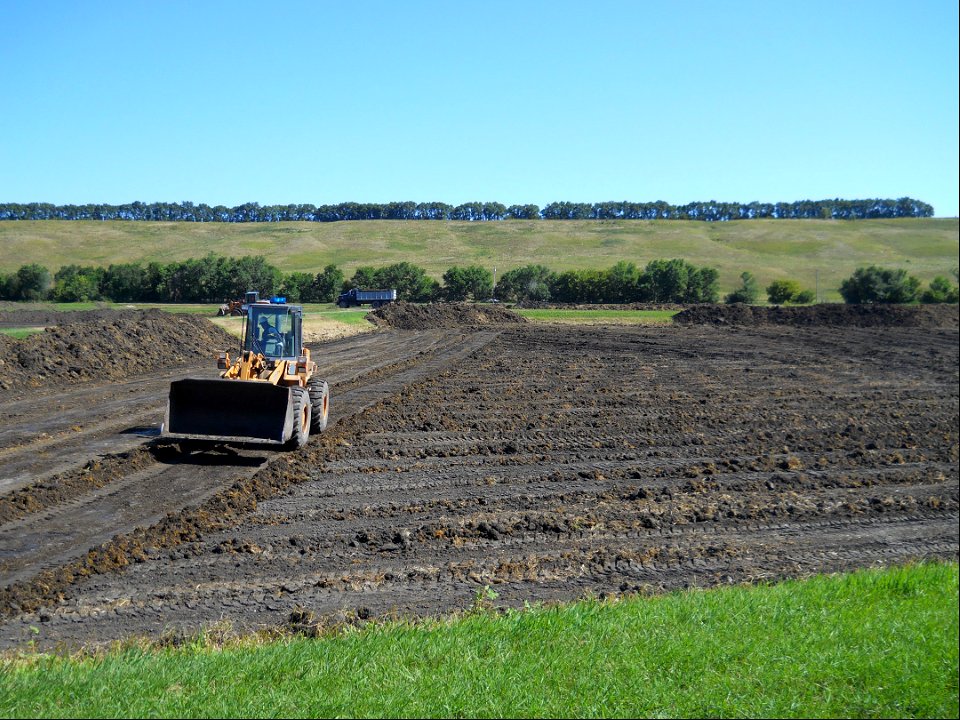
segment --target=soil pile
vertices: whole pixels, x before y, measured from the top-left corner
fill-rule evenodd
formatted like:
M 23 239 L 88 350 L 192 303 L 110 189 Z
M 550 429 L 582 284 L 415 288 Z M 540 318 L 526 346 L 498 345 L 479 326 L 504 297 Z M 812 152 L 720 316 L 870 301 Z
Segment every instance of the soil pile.
M 380 327 L 408 330 L 421 330 L 434 328 L 523 323 L 526 319 L 500 306 L 477 305 L 464 303 L 438 303 L 421 305 L 404 302 L 395 302 L 382 307 L 368 314 L 367 319 Z
M 657 311 L 662 310 L 682 310 L 690 306 L 689 305 L 673 303 L 653 303 L 645 302 L 623 303 L 569 303 L 534 301 L 525 301 L 516 305 L 525 309 L 589 310 Z
M 867 305 L 821 304 L 809 306 L 785 307 L 760 307 L 741 304 L 723 305 L 716 304 L 692 306 L 672 317 L 675 323 L 687 325 L 699 325 L 706 324 L 740 326 L 781 325 L 806 326 L 889 327 L 958 327 L 960 316 L 957 305 L 909 305 L 875 304 Z
M 94 310 L 96 311 L 63 313 L 56 318 L 57 324 L 40 333 L 17 340 L 0 335 L 0 390 L 82 382 L 92 379 L 121 379 L 143 373 L 146 369 L 168 367 L 212 357 L 217 350 L 236 346 L 237 340 L 204 317 L 169 313 L 158 310 L 134 311 Z

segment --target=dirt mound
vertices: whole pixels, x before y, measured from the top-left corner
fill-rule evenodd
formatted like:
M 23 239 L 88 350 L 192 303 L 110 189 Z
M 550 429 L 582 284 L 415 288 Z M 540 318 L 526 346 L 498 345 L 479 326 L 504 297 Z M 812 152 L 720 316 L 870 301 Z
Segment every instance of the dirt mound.
M 793 307 L 760 307 L 741 304 L 723 305 L 694 305 L 672 317 L 675 323 L 687 325 L 700 325 L 705 324 L 747 326 L 770 325 L 876 327 L 958 327 L 958 305 L 899 305 L 877 304 L 865 305 L 823 304 Z
M 236 339 L 203 317 L 169 313 L 158 310 L 132 311 L 95 310 L 87 312 L 62 313 L 56 318 L 57 324 L 40 333 L 16 340 L 0 335 L 0 390 L 79 383 L 92 379 L 120 379 L 143 373 L 148 368 L 170 367 L 204 358 L 212 358 L 215 351 L 236 346 Z
M 396 302 L 382 307 L 368 314 L 367 319 L 380 327 L 410 330 L 419 330 L 444 327 L 477 326 L 500 324 L 523 323 L 526 319 L 502 307 L 493 305 L 479 305 L 464 303 L 437 303 L 422 305 L 403 302 Z
M 646 303 L 642 302 L 626 303 L 565 303 L 557 302 L 525 301 L 516 305 L 525 309 L 547 309 L 570 310 L 613 310 L 636 311 L 685 310 L 690 305 L 673 303 Z

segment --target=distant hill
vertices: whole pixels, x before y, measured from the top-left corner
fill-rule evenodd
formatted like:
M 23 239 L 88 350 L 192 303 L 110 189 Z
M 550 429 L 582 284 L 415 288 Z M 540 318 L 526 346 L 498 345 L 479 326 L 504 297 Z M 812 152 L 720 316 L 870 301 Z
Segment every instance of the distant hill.
M 215 223 L 95 221 L 10 221 L 0 223 L 0 272 L 10 273 L 22 265 L 36 262 L 55 272 L 60 266 L 71 264 L 107 266 L 114 263 L 182 260 L 211 253 L 229 256 L 262 255 L 285 272 L 319 272 L 326 264 L 335 263 L 349 276 L 360 264 L 377 266 L 406 261 L 420 265 L 436 278 L 453 265 L 479 264 L 498 273 L 530 263 L 539 263 L 557 271 L 579 268 L 606 268 L 623 259 L 641 266 L 657 258 L 683 258 L 696 265 L 709 265 L 719 269 L 721 290 L 727 292 L 739 284 L 739 273 L 749 269 L 764 286 L 774 279 L 791 278 L 814 290 L 818 281 L 822 299 L 839 301 L 838 284 L 858 267 L 872 264 L 906 269 L 926 282 L 938 275 L 950 275 L 958 266 L 959 219 L 906 218 L 867 220 L 750 220 L 729 222 L 613 220 L 511 220 L 488 222 L 366 220 L 350 222 Z

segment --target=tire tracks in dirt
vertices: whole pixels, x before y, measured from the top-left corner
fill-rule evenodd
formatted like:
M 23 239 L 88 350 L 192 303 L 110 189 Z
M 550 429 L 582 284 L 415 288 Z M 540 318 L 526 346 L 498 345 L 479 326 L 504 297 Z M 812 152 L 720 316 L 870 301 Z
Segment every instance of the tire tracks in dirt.
M 127 454 L 109 457 L 74 474 L 54 479 L 54 490 L 72 484 L 75 492 L 52 493 L 46 501 L 22 502 L 14 492 L 1 499 L 14 506 L 0 528 L 0 586 L 22 584 L 44 571 L 63 566 L 96 546 L 140 526 L 148 526 L 191 505 L 199 505 L 211 497 L 265 468 L 278 453 L 274 451 L 247 448 L 177 451 L 162 442 Z M 336 343 L 328 358 L 321 350 L 319 370 L 340 389 L 331 411 L 331 426 L 398 392 L 406 385 L 438 371 L 477 350 L 497 336 L 496 330 L 477 333 L 382 333 L 379 344 L 368 335 Z M 149 380 L 144 388 L 135 384 L 139 396 L 166 391 L 168 385 Z M 19 496 L 47 488 L 43 481 L 19 492 Z M 104 479 L 86 477 L 103 470 Z M 21 451 L 30 454 L 36 443 Z M 87 390 L 78 394 L 86 399 L 91 393 Z M 127 424 L 128 417 L 113 426 Z
M 468 608 L 490 586 L 499 606 L 760 581 L 920 559 L 956 559 L 958 552 L 958 363 L 956 330 L 809 328 L 522 328 L 479 333 L 451 331 L 421 337 L 433 349 L 412 348 L 376 358 L 361 375 L 351 359 L 376 350 L 376 341 L 365 337 L 354 354 L 344 345 L 331 352 L 348 420 L 300 452 L 274 457 L 264 468 L 194 506 L 116 539 L 94 557 L 42 574 L 50 588 L 3 596 L 6 607 L 18 606 L 0 629 L 0 647 L 32 639 L 42 646 L 104 642 L 134 635 L 188 634 L 226 619 L 239 631 L 295 626 L 292 618 L 308 616 L 332 624 L 374 617 L 434 615 Z M 404 347 L 400 336 L 382 339 Z

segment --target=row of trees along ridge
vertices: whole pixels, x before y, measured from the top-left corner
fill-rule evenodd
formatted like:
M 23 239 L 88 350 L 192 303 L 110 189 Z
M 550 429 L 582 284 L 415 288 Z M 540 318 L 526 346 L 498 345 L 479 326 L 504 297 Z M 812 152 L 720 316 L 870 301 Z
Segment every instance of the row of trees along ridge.
M 518 204 L 507 206 L 498 202 L 472 202 L 455 206 L 441 202 L 343 203 L 317 206 L 312 204 L 263 205 L 253 202 L 234 207 L 188 202 L 135 202 L 118 205 L 105 204 L 57 205 L 46 203 L 0 203 L 0 220 L 96 220 L 208 222 L 246 222 L 394 220 L 499 221 L 510 219 L 579 220 L 627 219 L 632 220 L 697 220 L 710 222 L 757 219 L 848 219 L 933 217 L 934 211 L 932 205 L 907 197 L 896 199 L 834 199 L 768 203 L 760 202 L 695 202 L 676 206 L 662 201 L 648 202 L 617 201 L 596 203 L 554 202 L 542 208 L 534 204 Z

